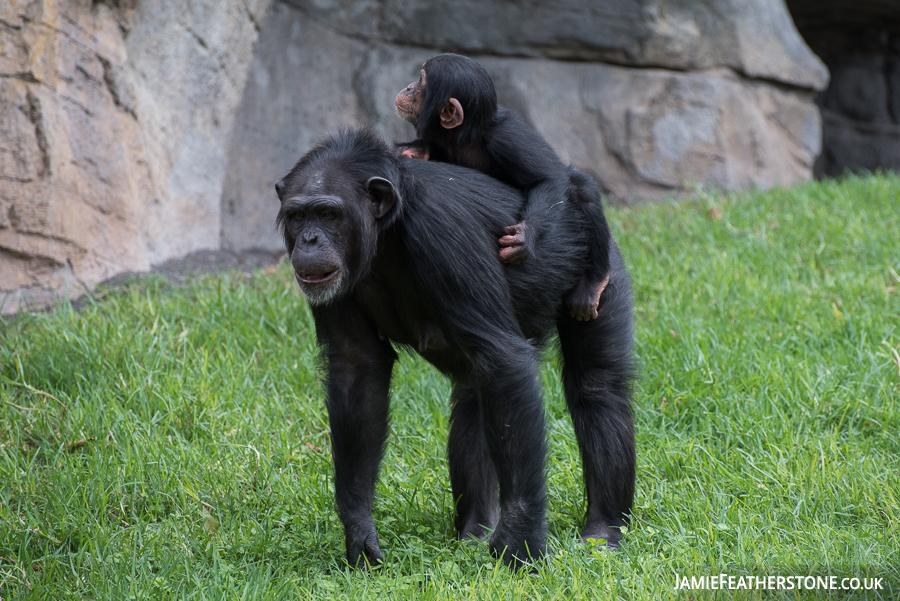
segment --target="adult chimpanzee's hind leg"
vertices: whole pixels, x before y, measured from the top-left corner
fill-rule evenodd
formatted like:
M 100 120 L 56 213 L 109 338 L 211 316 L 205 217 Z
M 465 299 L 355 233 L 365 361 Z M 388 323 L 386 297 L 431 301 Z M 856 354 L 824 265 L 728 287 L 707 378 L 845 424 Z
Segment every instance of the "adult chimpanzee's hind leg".
M 546 555 L 546 493 L 545 480 L 546 436 L 543 406 L 537 375 L 535 349 L 522 336 L 505 333 L 498 329 L 487 333 L 474 354 L 475 375 L 485 441 L 497 475 L 499 490 L 500 518 L 490 539 L 491 553 L 502 556 L 508 565 L 519 568 Z
M 477 389 L 468 384 L 456 384 L 451 397 L 451 424 L 448 442 L 448 458 L 453 497 L 456 502 L 456 527 L 459 540 L 484 539 L 495 526 L 499 517 L 497 475 L 487 447 L 479 406 Z
M 599 314 L 594 321 L 578 322 L 566 312 L 561 312 L 557 323 L 563 361 L 563 381 L 567 402 L 582 457 L 584 480 L 588 504 L 582 538 L 605 539 L 610 547 L 617 547 L 622 537 L 620 527 L 624 525 L 632 507 L 635 475 L 635 444 L 630 399 L 633 376 L 632 341 L 632 311 L 631 292 L 627 276 L 621 266 L 621 259 L 616 251 L 614 259 L 619 268 L 613 271 L 609 285 L 600 299 Z

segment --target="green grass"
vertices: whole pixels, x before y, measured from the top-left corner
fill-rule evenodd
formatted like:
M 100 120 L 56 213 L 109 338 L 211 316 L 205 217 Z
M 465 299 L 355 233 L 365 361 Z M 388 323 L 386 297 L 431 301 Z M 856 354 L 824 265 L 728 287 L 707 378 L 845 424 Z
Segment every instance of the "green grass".
M 512 573 L 491 558 L 485 546 L 471 548 L 453 541 L 451 497 L 444 455 L 448 416 L 448 383 L 426 364 L 405 354 L 395 371 L 391 436 L 381 474 L 375 516 L 387 564 L 371 575 L 344 568 L 343 531 L 333 508 L 328 432 L 310 317 L 287 267 L 247 276 L 239 273 L 202 277 L 179 289 L 158 278 L 137 279 L 77 312 L 68 307 L 0 322 L 0 599 L 247 599 L 306 598 L 513 599 L 816 598 L 806 592 L 674 592 L 675 575 L 820 575 L 882 577 L 885 589 L 867 598 L 900 598 L 900 177 L 879 176 L 805 185 L 794 189 L 724 196 L 702 194 L 685 202 L 608 211 L 635 283 L 638 354 L 643 366 L 635 400 L 639 466 L 634 516 L 627 542 L 619 552 L 598 552 L 575 542 L 584 505 L 576 446 L 552 356 L 543 368 L 549 429 L 550 558 L 535 575 Z M 823 598 L 866 598 L 862 592 L 820 593 Z

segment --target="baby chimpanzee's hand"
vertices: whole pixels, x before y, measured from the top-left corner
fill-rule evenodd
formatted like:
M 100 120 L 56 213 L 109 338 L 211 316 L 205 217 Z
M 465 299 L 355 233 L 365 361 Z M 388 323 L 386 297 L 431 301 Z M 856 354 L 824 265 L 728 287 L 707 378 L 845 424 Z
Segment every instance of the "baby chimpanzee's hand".
M 414 158 L 425 160 L 429 160 L 430 155 L 427 149 L 421 148 L 411 148 L 405 148 L 400 154 L 405 157 Z

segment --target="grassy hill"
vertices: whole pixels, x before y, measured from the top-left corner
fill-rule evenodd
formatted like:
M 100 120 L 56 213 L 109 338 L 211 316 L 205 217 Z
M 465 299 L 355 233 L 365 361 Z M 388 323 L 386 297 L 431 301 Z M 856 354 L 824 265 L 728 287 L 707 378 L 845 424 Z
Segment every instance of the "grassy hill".
M 481 548 L 454 542 L 450 491 L 445 460 L 449 385 L 423 361 L 405 354 L 394 372 L 390 444 L 381 472 L 375 517 L 387 563 L 371 575 L 344 568 L 343 532 L 333 506 L 328 430 L 310 315 L 287 265 L 247 275 L 236 272 L 198 278 L 182 288 L 153 276 L 100 292 L 101 299 L 76 312 L 69 307 L 0 321 L 0 599 L 33 599 L 668 599 L 713 598 L 716 591 L 675 590 L 677 577 L 728 575 L 883 578 L 881 591 L 729 591 L 715 598 L 900 598 L 900 208 L 900 177 L 875 175 L 764 192 L 722 196 L 702 193 L 682 203 L 609 210 L 609 218 L 632 274 L 636 295 L 637 352 L 643 365 L 635 403 L 638 461 L 636 503 L 627 541 L 619 552 L 599 552 L 575 541 L 584 508 L 578 454 L 551 351 L 543 367 L 550 445 L 548 468 L 551 558 L 533 575 L 511 573 Z

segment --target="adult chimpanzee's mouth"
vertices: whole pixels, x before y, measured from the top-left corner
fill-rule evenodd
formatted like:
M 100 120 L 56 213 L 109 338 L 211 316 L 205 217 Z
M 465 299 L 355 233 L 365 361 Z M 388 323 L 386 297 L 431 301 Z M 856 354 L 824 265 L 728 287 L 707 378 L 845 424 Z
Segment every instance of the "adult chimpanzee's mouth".
M 324 273 L 320 273 L 302 274 L 296 271 L 295 272 L 295 277 L 300 284 L 321 284 L 335 279 L 338 275 L 340 270 L 336 269 L 332 271 Z

